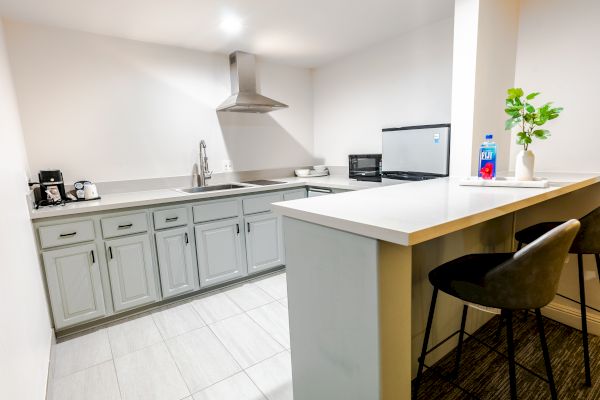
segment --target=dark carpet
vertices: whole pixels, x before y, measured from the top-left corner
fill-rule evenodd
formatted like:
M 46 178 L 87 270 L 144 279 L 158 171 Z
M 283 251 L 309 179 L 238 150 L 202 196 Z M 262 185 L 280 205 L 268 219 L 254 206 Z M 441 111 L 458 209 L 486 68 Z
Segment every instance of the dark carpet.
M 451 352 L 430 369 L 425 371 L 418 395 L 418 399 L 426 400 L 443 399 L 510 399 L 509 389 L 508 360 L 469 337 L 464 343 L 461 367 L 457 379 L 453 381 L 475 396 L 471 397 L 441 377 L 440 374 L 449 375 L 454 369 L 455 352 Z M 590 349 L 592 380 L 593 385 L 590 389 L 584 385 L 582 342 L 580 331 L 546 318 L 543 320 L 559 399 L 600 399 L 600 338 L 590 335 Z M 514 333 L 517 361 L 544 377 L 546 376 L 541 348 L 534 315 L 530 313 L 527 318 L 518 313 L 514 318 Z M 547 383 L 517 366 L 518 399 L 551 399 Z M 499 317 L 495 317 L 475 333 L 475 337 L 494 347 L 503 354 L 507 354 L 506 337 L 506 329 L 497 337 Z

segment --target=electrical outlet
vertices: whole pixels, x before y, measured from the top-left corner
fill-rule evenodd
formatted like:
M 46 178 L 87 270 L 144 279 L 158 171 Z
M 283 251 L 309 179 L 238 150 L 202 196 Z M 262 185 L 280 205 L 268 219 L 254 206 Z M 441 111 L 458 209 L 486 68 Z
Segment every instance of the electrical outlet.
M 233 168 L 231 160 L 223 160 L 223 171 L 226 172 L 230 172 L 234 169 Z

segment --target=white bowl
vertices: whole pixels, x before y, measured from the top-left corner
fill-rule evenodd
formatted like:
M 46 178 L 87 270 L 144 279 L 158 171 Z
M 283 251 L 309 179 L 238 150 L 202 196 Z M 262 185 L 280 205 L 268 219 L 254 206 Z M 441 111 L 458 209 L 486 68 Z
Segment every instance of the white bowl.
M 310 169 L 296 169 L 295 172 L 296 176 L 303 177 L 305 177 L 310 175 Z
M 312 168 L 318 173 L 322 173 L 326 171 L 327 170 L 327 166 L 323 165 L 317 165 Z

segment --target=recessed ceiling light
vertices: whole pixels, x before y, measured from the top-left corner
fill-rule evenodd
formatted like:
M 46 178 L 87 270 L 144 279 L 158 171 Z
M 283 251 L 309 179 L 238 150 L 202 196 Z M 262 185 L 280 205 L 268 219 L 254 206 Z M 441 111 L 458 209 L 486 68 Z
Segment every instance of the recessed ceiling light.
M 243 27 L 241 19 L 238 17 L 233 15 L 229 15 L 224 17 L 221 22 L 220 27 L 223 31 L 229 34 L 236 34 L 241 31 Z

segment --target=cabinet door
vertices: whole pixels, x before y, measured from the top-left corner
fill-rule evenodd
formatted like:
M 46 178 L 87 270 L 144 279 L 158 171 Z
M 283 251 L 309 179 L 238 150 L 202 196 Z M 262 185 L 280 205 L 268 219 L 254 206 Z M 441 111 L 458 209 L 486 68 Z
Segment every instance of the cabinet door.
M 285 264 L 284 255 L 281 218 L 270 212 L 268 213 L 251 216 L 245 218 L 246 226 L 246 247 L 248 271 L 251 274 L 262 270 L 279 266 Z
M 192 255 L 192 247 L 190 241 L 190 236 L 187 228 L 172 229 L 155 233 L 159 266 L 159 270 L 163 297 L 167 298 L 195 290 L 197 287 L 197 270 Z
M 57 329 L 84 322 L 101 317 L 105 315 L 105 309 L 97 250 L 95 244 L 79 245 L 79 246 L 44 252 L 43 257 L 49 292 L 55 324 Z
M 120 311 L 154 302 L 158 299 L 149 238 L 147 235 L 138 235 L 105 241 L 114 307 L 116 311 Z
M 246 270 L 244 261 L 242 255 L 241 233 L 240 218 L 231 219 L 198 225 L 195 228 L 196 247 L 201 287 L 218 283 L 246 275 Z

